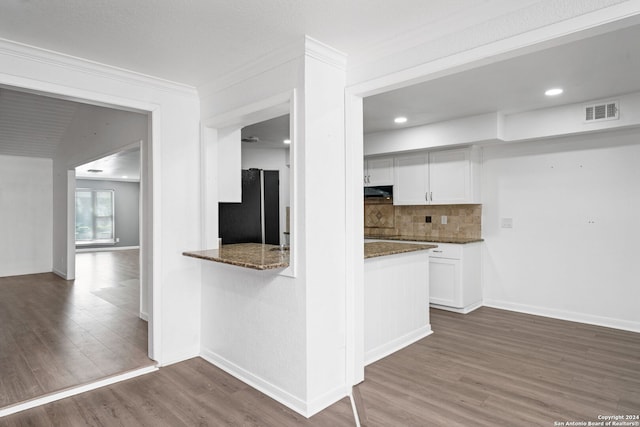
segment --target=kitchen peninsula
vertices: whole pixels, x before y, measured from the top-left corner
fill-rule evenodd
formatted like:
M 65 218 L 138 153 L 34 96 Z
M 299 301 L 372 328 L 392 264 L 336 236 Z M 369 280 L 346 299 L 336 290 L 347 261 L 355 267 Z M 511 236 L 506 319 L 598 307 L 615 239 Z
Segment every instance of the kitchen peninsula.
M 281 268 L 285 268 L 289 266 L 289 251 L 282 249 L 276 245 L 272 245 L 256 243 L 240 243 L 238 244 L 223 245 L 218 249 L 211 249 L 207 250 L 183 252 L 183 255 L 200 259 L 228 264 L 258 270 L 268 270 Z
M 388 242 L 368 242 L 364 244 L 364 342 L 365 364 L 372 363 L 431 334 L 429 311 L 429 250 L 438 246 L 418 243 Z
M 431 334 L 429 315 L 429 251 L 438 245 L 386 241 L 364 243 L 364 343 L 365 363 L 369 364 Z M 282 250 L 278 245 L 266 245 L 255 243 L 222 245 L 220 249 L 183 252 L 185 256 L 257 270 L 275 270 L 289 266 L 289 250 Z
M 273 245 L 254 243 L 240 243 L 238 244 L 224 245 L 217 249 L 182 252 L 185 256 L 259 270 L 265 270 L 289 267 L 289 250 Z M 365 259 L 398 254 L 425 250 L 437 247 L 436 245 L 415 244 L 392 242 L 369 242 L 364 245 L 365 251 L 364 255 Z

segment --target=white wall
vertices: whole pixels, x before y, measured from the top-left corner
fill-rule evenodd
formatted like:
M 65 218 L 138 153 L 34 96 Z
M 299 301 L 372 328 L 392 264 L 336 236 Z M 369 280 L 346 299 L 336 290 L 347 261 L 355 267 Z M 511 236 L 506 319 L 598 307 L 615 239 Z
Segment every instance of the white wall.
M 409 127 L 396 130 L 364 134 L 364 155 L 373 155 L 444 147 L 463 144 L 477 143 L 485 141 L 495 140 L 499 138 L 501 131 L 500 127 L 501 119 L 497 113 L 489 113 L 425 125 Z
M 146 219 L 153 219 L 152 235 L 143 236 L 153 254 L 153 309 L 151 327 L 153 357 L 164 364 L 198 355 L 200 338 L 200 269 L 182 255 L 182 251 L 198 248 L 200 243 L 200 199 L 199 100 L 193 88 L 161 81 L 46 51 L 0 41 L 0 61 L 3 65 L 0 75 L 0 84 L 55 94 L 75 99 L 88 99 L 97 104 L 122 106 L 131 110 L 152 111 L 154 120 L 149 131 L 152 136 L 151 147 L 143 147 L 143 152 L 150 151 L 154 164 L 150 165 L 153 181 L 147 183 L 150 189 L 143 204 L 150 208 L 144 213 Z M 54 240 L 63 238 L 58 233 L 60 228 L 67 234 L 67 221 L 54 216 Z M 67 184 L 59 168 L 54 174 L 54 194 Z M 54 243 L 54 260 L 56 265 L 67 252 L 61 253 L 61 245 Z M 54 209 L 58 211 L 63 208 L 55 202 Z
M 316 54 L 305 57 L 304 118 L 304 137 L 297 142 L 303 146 L 303 157 L 296 159 L 298 168 L 302 163 L 302 170 L 296 173 L 304 175 L 302 188 L 304 200 L 297 200 L 305 209 L 297 215 L 303 215 L 307 274 L 306 280 L 307 296 L 307 330 L 306 335 L 308 398 L 316 409 L 323 409 L 324 405 L 349 390 L 351 385 L 346 383 L 346 352 L 354 350 L 346 348 L 346 279 L 345 232 L 347 219 L 345 201 L 346 196 L 344 100 L 345 72 L 339 66 Z
M 640 92 L 614 96 L 598 100 L 588 100 L 590 102 L 563 105 L 556 107 L 523 112 L 504 116 L 504 140 L 511 141 L 551 137 L 559 135 L 567 135 L 598 131 L 604 131 L 619 128 L 636 126 L 640 125 Z M 608 101 L 619 101 L 619 118 L 615 120 L 585 122 L 585 106 Z
M 342 56 L 308 39 L 291 58 L 267 67 L 253 69 L 253 74 L 217 89 L 202 90 L 202 111 L 204 124 L 212 117 L 223 117 L 234 111 L 295 91 L 290 178 L 292 182 L 292 253 L 295 265 L 293 276 L 275 271 L 257 272 L 243 268 L 192 261 L 202 265 L 202 354 L 209 360 L 303 414 L 311 415 L 345 396 L 347 391 L 345 372 L 345 261 L 344 160 L 344 71 L 333 59 Z M 217 208 L 204 214 L 211 221 L 217 221 Z M 311 43 L 315 55 L 305 55 Z M 203 180 L 215 186 L 215 180 L 205 176 Z
M 482 177 L 483 229 L 484 244 L 483 263 L 484 301 L 486 305 L 632 330 L 640 331 L 640 311 L 636 308 L 640 297 L 638 282 L 640 275 L 640 248 L 637 244 L 640 238 L 640 170 L 640 130 L 634 129 L 485 147 Z M 513 229 L 500 228 L 500 218 L 513 218 Z
M 601 131 L 631 127 L 640 125 L 640 91 L 582 103 L 568 104 L 550 108 L 539 109 L 506 115 L 494 113 L 473 116 L 430 124 L 410 127 L 389 131 L 371 133 L 364 135 L 364 155 L 371 155 L 437 148 L 466 144 L 480 144 L 493 141 L 507 141 L 511 142 Z M 584 106 L 607 101 L 619 101 L 619 119 L 593 122 L 584 122 Z
M 279 204 L 280 234 L 281 244 L 285 244 L 282 240 L 282 234 L 286 229 L 286 207 L 290 205 L 290 186 L 288 161 L 289 151 L 287 148 L 270 148 L 248 147 L 244 146 L 242 149 L 242 169 L 254 168 L 268 170 L 275 170 L 279 171 Z
M 202 324 L 201 353 L 203 357 L 280 401 L 302 412 L 306 411 L 305 315 L 305 254 L 294 246 L 292 250 L 293 255 L 299 254 L 296 260 L 296 277 L 285 276 L 272 271 L 258 272 L 243 268 L 211 263 L 193 259 L 192 263 L 202 269 Z M 226 115 L 233 111 L 300 87 L 303 79 L 301 60 L 295 59 L 264 72 L 244 77 L 239 84 L 231 84 L 227 87 L 201 89 L 202 120 L 205 126 L 214 118 Z M 202 228 L 213 230 L 217 240 L 218 202 L 222 193 L 218 191 L 219 183 L 234 185 L 233 179 L 241 180 L 240 174 L 223 174 L 226 170 L 214 166 L 226 161 L 228 156 L 233 163 L 237 156 L 230 154 L 220 157 L 232 147 L 218 150 L 219 132 L 205 127 L 203 144 L 204 160 L 209 167 L 203 168 L 203 179 L 208 185 L 203 194 L 203 217 L 208 221 Z M 297 191 L 291 198 L 297 198 L 304 193 Z M 295 169 L 292 165 L 291 180 L 295 179 Z M 237 153 L 242 152 L 238 137 Z M 298 106 L 292 120 L 298 116 Z M 223 135 L 229 132 L 225 125 Z M 294 243 L 304 242 L 303 237 Z M 246 124 L 237 125 L 238 130 Z M 236 166 L 241 170 L 241 161 Z M 204 243 L 212 237 L 208 235 Z M 298 234 L 295 228 L 291 233 Z
M 37 273 L 50 272 L 52 267 L 52 159 L 5 156 L 0 155 L 0 277 Z

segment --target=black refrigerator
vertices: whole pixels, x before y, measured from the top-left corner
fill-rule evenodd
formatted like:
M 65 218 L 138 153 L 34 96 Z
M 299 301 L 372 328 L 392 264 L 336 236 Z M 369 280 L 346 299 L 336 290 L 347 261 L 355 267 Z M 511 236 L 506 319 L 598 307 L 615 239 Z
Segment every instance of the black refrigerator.
M 222 244 L 247 243 L 260 243 L 280 245 L 279 216 L 279 172 L 256 169 L 242 170 L 242 203 L 219 203 L 219 235 L 222 239 Z

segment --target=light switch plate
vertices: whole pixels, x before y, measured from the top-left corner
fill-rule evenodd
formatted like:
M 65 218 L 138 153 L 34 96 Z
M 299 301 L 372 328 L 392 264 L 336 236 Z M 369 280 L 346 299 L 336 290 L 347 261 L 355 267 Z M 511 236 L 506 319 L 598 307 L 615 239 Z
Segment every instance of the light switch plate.
M 444 216 L 441 216 L 441 224 L 446 225 L 448 219 L 446 215 L 442 215 Z
M 513 219 L 511 218 L 501 218 L 501 228 L 513 228 Z

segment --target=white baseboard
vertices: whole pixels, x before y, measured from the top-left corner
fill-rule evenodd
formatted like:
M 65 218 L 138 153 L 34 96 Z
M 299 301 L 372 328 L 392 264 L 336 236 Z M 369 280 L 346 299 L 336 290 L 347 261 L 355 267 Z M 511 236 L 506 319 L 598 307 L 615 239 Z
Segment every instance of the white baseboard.
M 148 322 L 149 318 L 148 313 L 140 311 L 139 313 L 139 317 L 143 320 Z
M 475 310 L 483 305 L 482 302 L 480 302 L 461 308 L 457 308 L 436 304 L 430 304 L 431 309 L 432 308 L 449 311 L 458 313 L 463 314 L 467 314 Z
M 415 342 L 432 334 L 431 326 L 428 324 L 400 337 L 395 339 L 375 348 L 365 351 L 365 366 L 366 366 L 391 354 Z
M 83 248 L 76 248 L 76 253 L 97 252 L 109 251 L 128 250 L 138 249 L 141 247 L 139 246 L 120 246 L 122 247 L 114 246 L 108 246 L 110 247 L 105 247 Z
M 346 386 L 342 386 L 328 392 L 324 395 L 310 402 L 304 400 L 261 378 L 208 349 L 202 349 L 200 356 L 207 361 L 235 377 L 294 411 L 308 418 L 348 395 Z
M 112 376 L 104 379 L 80 386 L 67 389 L 36 398 L 23 402 L 5 407 L 0 409 L 0 418 L 39 406 L 70 397 L 116 383 L 153 372 L 158 370 L 156 365 L 134 370 L 121 374 Z
M 178 363 L 195 358 L 201 355 L 197 352 L 184 352 L 175 354 L 170 357 L 164 357 L 160 360 L 155 359 L 153 360 L 157 360 L 159 367 L 166 367 Z
M 484 300 L 483 305 L 489 307 L 535 315 L 588 324 L 635 332 L 640 332 L 640 322 L 637 322 L 600 316 L 541 307 L 490 299 Z
M 56 275 L 64 279 L 64 280 L 68 280 L 66 273 L 64 273 L 56 269 L 52 269 L 52 272 Z
M 43 269 L 24 269 L 26 270 L 21 269 L 17 271 L 11 269 L 7 270 L 0 270 L 0 278 L 5 277 L 9 277 L 29 275 L 40 274 L 53 273 L 58 275 L 64 278 L 62 274 L 57 274 L 50 266 Z
M 307 406 L 306 413 L 300 413 L 308 418 L 327 408 L 333 404 L 337 402 L 343 398 L 349 396 L 349 390 L 343 385 L 329 391 L 323 395 L 311 401 L 307 402 Z

